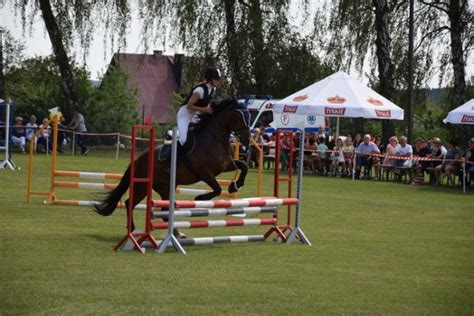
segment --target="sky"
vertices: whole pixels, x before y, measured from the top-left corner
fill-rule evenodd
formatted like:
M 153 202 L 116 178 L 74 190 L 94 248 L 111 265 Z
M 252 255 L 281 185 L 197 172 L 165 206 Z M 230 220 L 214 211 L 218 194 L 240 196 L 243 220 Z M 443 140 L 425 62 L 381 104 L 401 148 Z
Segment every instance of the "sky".
M 49 38 L 40 15 L 36 16 L 31 34 L 27 31 L 22 31 L 21 21 L 20 17 L 15 15 L 12 3 L 7 0 L 2 8 L 0 8 L 0 27 L 8 29 L 16 39 L 20 39 L 26 44 L 26 56 L 29 57 L 50 55 L 52 50 Z M 86 65 L 91 74 L 91 79 L 98 79 L 105 71 L 113 55 L 110 46 L 104 46 L 104 35 L 100 29 L 95 32 L 86 62 Z M 142 26 L 132 16 L 132 22 L 130 26 L 130 31 L 127 36 L 127 46 L 126 50 L 121 52 L 132 53 L 144 53 L 143 47 L 140 44 L 139 35 Z M 152 49 L 163 50 L 165 54 L 183 53 L 168 41 L 167 43 L 158 43 L 151 47 L 147 53 L 152 53 Z M 469 78 L 474 76 L 474 52 L 466 62 L 466 73 Z M 78 43 L 74 47 L 73 51 L 77 61 L 83 63 L 82 52 Z M 360 74 L 352 70 L 350 75 L 358 79 L 367 84 L 369 79 L 364 77 Z M 429 86 L 433 88 L 438 86 L 438 77 L 437 75 L 429 82 Z M 367 69 L 366 73 L 370 72 Z

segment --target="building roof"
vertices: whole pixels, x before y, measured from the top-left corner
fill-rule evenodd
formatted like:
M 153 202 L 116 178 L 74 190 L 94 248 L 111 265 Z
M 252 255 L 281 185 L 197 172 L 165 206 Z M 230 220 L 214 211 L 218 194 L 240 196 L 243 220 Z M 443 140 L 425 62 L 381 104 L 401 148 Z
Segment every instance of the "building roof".
M 175 68 L 173 56 L 163 56 L 159 51 L 152 55 L 140 54 L 114 53 L 113 61 L 119 64 L 121 68 L 129 74 L 129 87 L 138 87 L 138 96 L 139 102 L 138 106 L 140 115 L 144 111 L 144 116 L 152 116 L 154 122 L 164 123 L 169 121 L 176 115 L 171 103 L 171 93 L 179 89 L 177 74 Z

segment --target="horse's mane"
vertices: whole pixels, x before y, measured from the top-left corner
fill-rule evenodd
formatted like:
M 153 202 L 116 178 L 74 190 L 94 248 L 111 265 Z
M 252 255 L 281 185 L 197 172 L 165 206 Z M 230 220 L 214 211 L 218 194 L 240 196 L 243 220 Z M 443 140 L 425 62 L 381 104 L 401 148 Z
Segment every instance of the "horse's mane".
M 247 110 L 247 109 L 246 105 L 242 102 L 238 102 L 235 98 L 226 98 L 219 101 L 215 101 L 211 102 L 211 106 L 213 110 L 213 114 L 206 113 L 202 113 L 198 115 L 200 122 L 200 124 L 205 125 L 211 120 L 217 116 L 222 112 L 225 110 Z

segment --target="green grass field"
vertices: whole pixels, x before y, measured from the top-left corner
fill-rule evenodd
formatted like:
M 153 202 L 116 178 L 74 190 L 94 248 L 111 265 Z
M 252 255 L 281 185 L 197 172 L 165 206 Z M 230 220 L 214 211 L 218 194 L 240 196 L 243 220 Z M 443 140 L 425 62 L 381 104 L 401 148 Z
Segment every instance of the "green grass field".
M 101 217 L 87 208 L 53 206 L 42 203 L 43 197 L 35 197 L 30 205 L 26 203 L 27 157 L 16 155 L 15 160 L 22 167 L 19 171 L 0 170 L 0 221 L 2 228 L 0 235 L 0 314 L 71 315 L 98 314 L 102 315 L 139 314 L 232 314 L 449 314 L 472 315 L 474 311 L 474 190 L 463 195 L 459 188 L 414 187 L 391 182 L 367 181 L 354 182 L 346 179 L 304 176 L 303 228 L 314 246 L 286 245 L 271 241 L 249 244 L 228 244 L 188 247 L 186 257 L 170 251 L 160 256 L 150 251 L 143 255 L 135 252 L 115 252 L 111 249 L 125 233 L 124 210 L 118 210 L 110 217 Z M 110 157 L 60 157 L 58 169 L 109 172 L 122 172 L 128 163 L 126 155 L 117 161 Z M 236 227 L 227 229 L 187 230 L 189 236 L 217 236 L 264 232 L 266 227 Z M 43 155 L 37 155 L 34 185 L 35 190 L 48 190 L 49 160 Z M 73 191 L 65 189 L 59 192 L 60 198 L 94 199 L 94 194 L 89 191 Z M 255 196 L 256 174 L 252 169 L 242 196 Z M 264 196 L 272 193 L 272 177 L 269 172 L 264 178 Z M 163 232 L 156 232 L 158 238 Z

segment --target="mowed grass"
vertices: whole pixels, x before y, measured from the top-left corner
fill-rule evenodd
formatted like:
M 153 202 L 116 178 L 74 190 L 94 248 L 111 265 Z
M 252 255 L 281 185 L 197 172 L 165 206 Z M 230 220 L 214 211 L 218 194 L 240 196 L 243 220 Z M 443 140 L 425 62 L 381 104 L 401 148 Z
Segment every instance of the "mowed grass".
M 389 182 L 369 181 L 351 181 L 346 179 L 305 176 L 302 226 L 313 246 L 286 245 L 271 241 L 247 244 L 227 244 L 187 247 L 187 256 L 170 251 L 162 256 L 149 251 L 144 255 L 134 252 L 115 252 L 111 249 L 125 235 L 125 216 L 123 210 L 117 210 L 111 217 L 100 217 L 88 208 L 55 206 L 42 203 L 44 197 L 34 197 L 32 203 L 26 204 L 27 157 L 16 155 L 15 160 L 22 170 L 0 170 L 0 221 L 2 228 L 0 235 L 0 314 L 29 314 L 40 315 L 63 314 L 79 315 L 164 314 L 232 314 L 423 314 L 459 314 L 472 315 L 474 311 L 474 196 L 472 188 L 464 195 L 460 189 L 416 187 Z M 128 162 L 124 154 L 118 161 L 110 157 L 60 157 L 58 169 L 109 172 L 123 172 Z M 227 229 L 187 230 L 189 236 L 214 236 L 263 233 L 266 227 L 236 227 Z M 34 189 L 47 191 L 49 182 L 49 157 L 38 155 L 35 161 Z M 95 192 L 64 190 L 58 192 L 60 198 L 93 199 Z M 241 196 L 255 196 L 256 172 L 252 170 Z M 272 176 L 270 172 L 264 175 L 264 196 L 272 193 Z M 143 222 L 141 213 L 136 221 Z

